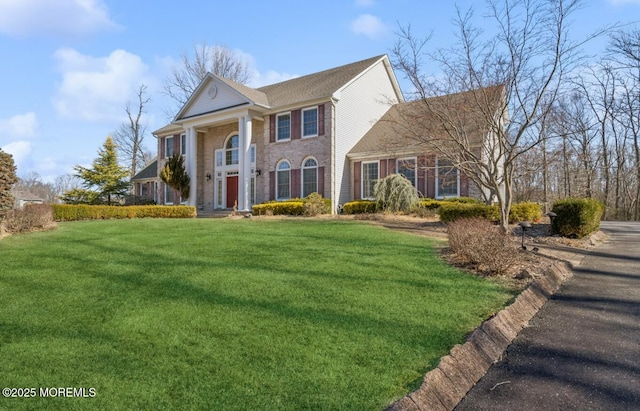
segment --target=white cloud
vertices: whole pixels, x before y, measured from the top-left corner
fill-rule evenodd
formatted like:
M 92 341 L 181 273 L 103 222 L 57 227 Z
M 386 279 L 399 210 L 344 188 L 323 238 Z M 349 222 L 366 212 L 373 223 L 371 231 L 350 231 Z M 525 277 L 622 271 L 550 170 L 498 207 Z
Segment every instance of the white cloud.
M 357 34 L 362 34 L 367 36 L 371 38 L 376 38 L 383 34 L 387 32 L 387 28 L 385 24 L 377 17 L 369 14 L 363 14 L 358 16 L 355 20 L 351 22 L 350 27 L 353 32 Z
M 7 119 L 0 119 L 0 130 L 3 130 L 3 133 L 10 138 L 32 138 L 38 136 L 39 132 L 39 125 L 35 113 L 29 112 L 30 113 L 16 115 Z
M 14 141 L 2 147 L 2 150 L 7 153 L 12 154 L 14 162 L 18 168 L 19 168 L 28 157 L 31 152 L 32 146 L 31 142 L 27 141 Z
M 13 36 L 52 35 L 84 35 L 104 30 L 118 29 L 119 25 L 110 19 L 108 9 L 102 0 L 0 0 L 0 32 Z
M 58 67 L 62 74 L 62 81 L 54 98 L 53 103 L 58 113 L 63 116 L 79 118 L 91 121 L 120 121 L 124 114 L 124 107 L 140 84 L 150 84 L 154 81 L 147 77 L 148 67 L 144 64 L 139 56 L 123 50 L 116 50 L 105 57 L 95 57 L 82 54 L 72 49 L 58 49 L 54 56 L 58 62 Z

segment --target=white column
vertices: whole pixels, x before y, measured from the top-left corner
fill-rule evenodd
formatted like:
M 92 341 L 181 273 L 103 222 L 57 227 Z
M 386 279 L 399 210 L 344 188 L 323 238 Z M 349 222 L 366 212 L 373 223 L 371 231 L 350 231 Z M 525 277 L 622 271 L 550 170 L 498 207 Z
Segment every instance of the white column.
M 197 133 L 194 127 L 187 127 L 186 132 L 187 149 L 186 156 L 186 164 L 187 172 L 190 178 L 190 193 L 188 201 L 188 204 L 192 206 L 197 206 Z
M 243 147 L 243 154 L 245 159 L 244 166 L 244 174 L 243 187 L 244 197 L 243 210 L 248 212 L 251 211 L 251 197 L 250 193 L 251 185 L 251 151 L 252 129 L 252 122 L 251 118 L 248 114 L 244 119 L 245 143 Z
M 239 141 L 238 154 L 239 158 L 238 199 L 238 211 L 246 212 L 250 212 L 250 199 L 251 163 L 250 151 L 252 135 L 252 124 L 250 116 L 243 116 L 238 118 L 239 134 Z

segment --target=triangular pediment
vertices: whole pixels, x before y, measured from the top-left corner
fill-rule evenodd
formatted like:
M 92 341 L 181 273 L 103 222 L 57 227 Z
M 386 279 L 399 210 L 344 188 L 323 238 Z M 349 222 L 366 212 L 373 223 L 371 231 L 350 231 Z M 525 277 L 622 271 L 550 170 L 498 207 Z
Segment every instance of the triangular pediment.
M 201 83 L 191 97 L 177 115 L 175 121 L 193 117 L 247 104 L 252 104 L 253 101 L 214 75 L 209 74 Z

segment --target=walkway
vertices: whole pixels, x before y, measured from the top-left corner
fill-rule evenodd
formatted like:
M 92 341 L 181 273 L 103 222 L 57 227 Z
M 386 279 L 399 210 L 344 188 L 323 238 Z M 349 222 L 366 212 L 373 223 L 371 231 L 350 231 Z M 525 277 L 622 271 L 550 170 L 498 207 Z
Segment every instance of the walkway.
M 602 222 L 601 229 L 611 235 L 609 240 L 584 258 L 574 274 L 547 303 L 510 345 L 503 359 L 491 367 L 455 410 L 640 410 L 640 223 L 618 222 Z

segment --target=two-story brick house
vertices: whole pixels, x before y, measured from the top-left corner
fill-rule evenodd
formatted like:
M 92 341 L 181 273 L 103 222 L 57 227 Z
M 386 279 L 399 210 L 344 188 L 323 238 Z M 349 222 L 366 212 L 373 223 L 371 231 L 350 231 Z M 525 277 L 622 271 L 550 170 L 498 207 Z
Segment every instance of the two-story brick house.
M 250 210 L 252 205 L 265 201 L 302 197 L 315 191 L 332 200 L 332 206 L 351 200 L 349 165 L 347 154 L 362 137 L 394 104 L 404 100 L 387 56 L 383 55 L 279 83 L 255 89 L 209 74 L 170 124 L 154 132 L 158 142 L 158 171 L 162 168 L 167 158 L 176 152 L 182 153 L 191 179 L 190 197 L 180 201 L 206 211 L 236 207 L 242 211 Z M 161 181 L 158 185 L 158 203 L 172 204 L 179 200 Z
M 250 211 L 252 205 L 266 201 L 303 197 L 315 191 L 331 200 L 334 213 L 338 204 L 362 198 L 371 198 L 374 181 L 392 173 L 403 173 L 424 197 L 437 198 L 464 196 L 490 199 L 492 194 L 476 185 L 441 154 L 447 137 L 437 116 L 427 110 L 417 110 L 427 102 L 429 107 L 439 106 L 460 124 L 453 125 L 467 133 L 471 144 L 477 147 L 476 159 L 491 159 L 493 142 L 485 114 L 500 116 L 498 108 L 503 89 L 498 86 L 405 103 L 388 57 L 383 55 L 275 84 L 255 89 L 209 74 L 170 124 L 154 132 L 158 142 L 157 176 L 168 158 L 179 151 L 184 157 L 191 183 L 190 198 L 184 199 L 174 198 L 175 193 L 159 180 L 149 180 L 148 169 L 133 181 L 141 193 L 155 187 L 155 199 L 160 204 L 182 203 L 192 205 L 205 212 L 236 207 L 241 211 Z M 501 168 L 500 160 L 492 159 L 492 163 Z M 479 102 L 484 96 L 489 109 Z

